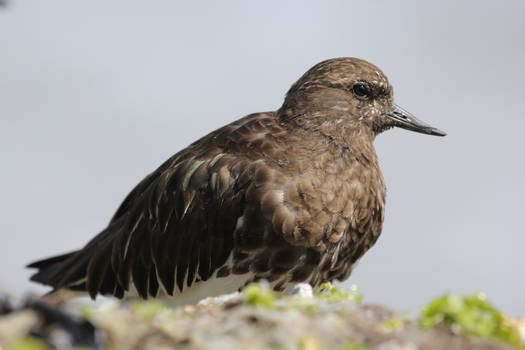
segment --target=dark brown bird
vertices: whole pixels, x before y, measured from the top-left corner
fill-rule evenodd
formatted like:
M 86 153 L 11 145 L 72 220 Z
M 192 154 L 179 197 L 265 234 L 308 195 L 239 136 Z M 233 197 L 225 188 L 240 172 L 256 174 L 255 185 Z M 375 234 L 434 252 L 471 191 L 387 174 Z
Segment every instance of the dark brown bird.
M 173 156 L 136 186 L 126 198 L 105 229 L 79 250 L 33 263 L 29 266 L 40 270 L 30 278 L 58 290 L 87 291 L 93 299 L 99 294 L 117 296 L 137 295 L 143 298 L 172 295 L 181 303 L 195 302 L 204 297 L 235 291 L 252 281 L 266 278 L 275 291 L 288 291 L 295 283 L 306 282 L 315 287 L 326 281 L 346 279 L 357 261 L 376 241 L 380 234 L 384 217 L 385 187 L 373 144 L 376 135 L 392 127 L 399 127 L 431 135 L 445 136 L 443 132 L 420 121 L 393 103 L 392 87 L 381 70 L 366 61 L 354 58 L 336 58 L 319 63 L 306 72 L 290 89 L 281 108 L 276 111 L 248 115 L 205 136 Z

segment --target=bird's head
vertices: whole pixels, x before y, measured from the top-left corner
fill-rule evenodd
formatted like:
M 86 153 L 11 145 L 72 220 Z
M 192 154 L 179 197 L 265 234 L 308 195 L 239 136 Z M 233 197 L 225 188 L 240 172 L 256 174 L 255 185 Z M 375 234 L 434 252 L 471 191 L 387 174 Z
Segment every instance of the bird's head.
M 393 89 L 384 73 L 377 67 L 366 61 L 355 58 L 336 58 L 321 62 L 306 72 L 289 90 L 282 108 L 282 118 L 290 118 L 295 120 L 295 124 L 303 125 L 311 129 L 316 129 L 328 135 L 343 132 L 347 134 L 353 131 L 366 130 L 375 136 L 381 132 L 393 127 L 398 127 L 430 135 L 445 136 L 445 133 L 419 120 L 393 102 Z

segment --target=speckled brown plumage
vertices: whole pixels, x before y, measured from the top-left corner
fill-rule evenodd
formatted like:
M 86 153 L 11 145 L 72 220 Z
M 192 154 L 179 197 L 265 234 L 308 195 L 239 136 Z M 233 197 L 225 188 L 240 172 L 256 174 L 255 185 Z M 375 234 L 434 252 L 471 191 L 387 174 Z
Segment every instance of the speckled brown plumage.
M 179 296 L 192 291 L 196 285 L 210 286 L 203 294 L 214 294 L 211 282 L 238 276 L 227 288 L 234 290 L 253 280 L 267 279 L 276 291 L 288 290 L 294 283 L 307 282 L 315 286 L 327 281 L 347 279 L 355 262 L 377 241 L 384 220 L 385 187 L 373 145 L 375 135 L 395 125 L 436 136 L 445 134 L 419 121 L 392 103 L 392 89 L 385 75 L 373 64 L 354 58 L 340 58 L 322 62 L 312 68 L 291 87 L 281 108 L 277 111 L 249 115 L 211 133 L 173 156 L 136 186 L 124 201 L 107 227 L 81 250 L 31 264 L 39 270 L 31 279 L 58 289 L 64 288 L 88 292 L 93 299 L 98 293 L 122 297 L 132 290 L 144 298 L 165 294 Z

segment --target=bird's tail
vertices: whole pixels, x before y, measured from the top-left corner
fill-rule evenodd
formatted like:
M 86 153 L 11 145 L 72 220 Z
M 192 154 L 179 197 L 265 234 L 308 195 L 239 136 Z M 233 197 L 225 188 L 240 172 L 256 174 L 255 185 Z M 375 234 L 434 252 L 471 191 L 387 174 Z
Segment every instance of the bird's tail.
M 69 253 L 60 255 L 37 261 L 26 266 L 29 268 L 35 268 L 39 270 L 29 278 L 30 280 L 53 287 L 55 291 L 62 288 L 66 288 L 74 290 L 85 290 L 85 279 L 88 260 L 77 250 Z

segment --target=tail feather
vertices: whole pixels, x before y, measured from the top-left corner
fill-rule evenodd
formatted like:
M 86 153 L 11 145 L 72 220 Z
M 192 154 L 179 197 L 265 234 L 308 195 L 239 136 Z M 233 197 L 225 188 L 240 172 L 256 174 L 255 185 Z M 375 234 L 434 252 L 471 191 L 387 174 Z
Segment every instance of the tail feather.
M 81 265 L 79 266 L 77 258 L 80 251 L 74 251 L 69 253 L 60 255 L 37 261 L 26 266 L 29 268 L 35 268 L 39 270 L 29 278 L 31 280 L 46 285 L 52 286 L 55 289 L 59 289 L 75 281 L 73 280 L 82 278 L 85 274 Z M 72 266 L 77 268 L 71 269 Z
M 42 269 L 55 264 L 63 261 L 66 260 L 75 254 L 79 252 L 77 251 L 79 250 L 60 255 L 51 257 L 46 259 L 39 260 L 29 264 L 25 267 L 30 268 L 35 268 Z
M 52 287 L 54 291 L 58 290 L 67 289 L 74 291 L 86 291 L 90 289 L 92 298 L 95 298 L 97 293 L 104 294 L 110 294 L 122 296 L 123 292 L 118 287 L 117 281 L 111 265 L 111 257 L 114 235 L 120 231 L 113 230 L 111 225 L 107 229 L 102 231 L 83 247 L 82 249 L 56 256 L 34 262 L 26 266 L 29 268 L 35 268 L 39 270 L 29 278 L 31 280 Z

